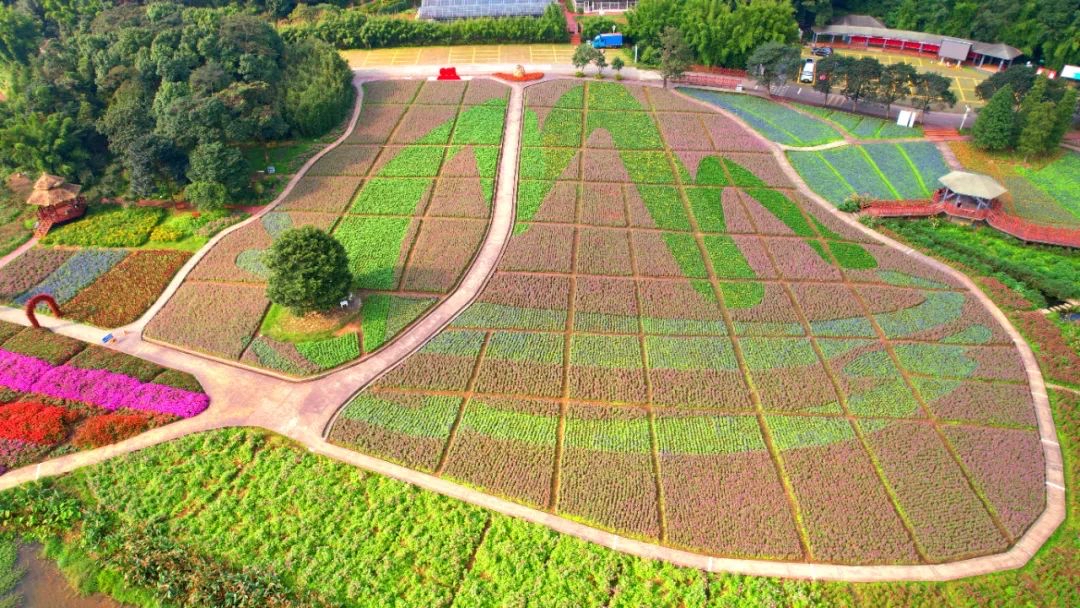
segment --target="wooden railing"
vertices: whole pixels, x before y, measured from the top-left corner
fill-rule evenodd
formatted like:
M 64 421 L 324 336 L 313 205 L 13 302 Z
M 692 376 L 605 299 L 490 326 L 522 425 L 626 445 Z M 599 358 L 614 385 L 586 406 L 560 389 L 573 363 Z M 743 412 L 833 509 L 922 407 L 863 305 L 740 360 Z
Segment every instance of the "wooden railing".
M 939 193 L 935 193 L 934 198 L 928 201 L 891 201 L 879 200 L 873 201 L 862 210 L 865 214 L 877 217 L 928 217 L 942 214 L 977 221 L 984 221 L 995 229 L 1025 241 L 1069 247 L 1080 248 L 1080 229 L 1073 229 L 1036 224 L 1005 212 L 998 207 L 979 209 L 961 207 L 942 201 Z

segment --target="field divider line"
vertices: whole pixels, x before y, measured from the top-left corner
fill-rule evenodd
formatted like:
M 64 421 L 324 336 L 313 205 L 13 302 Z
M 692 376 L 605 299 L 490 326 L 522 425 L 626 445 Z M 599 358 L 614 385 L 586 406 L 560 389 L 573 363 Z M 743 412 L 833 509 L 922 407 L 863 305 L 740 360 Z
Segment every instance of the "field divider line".
M 569 412 L 570 374 L 573 335 L 575 320 L 575 307 L 580 233 L 578 228 L 581 216 L 581 202 L 584 182 L 582 164 L 586 139 L 587 120 L 586 87 L 583 86 L 583 100 L 581 110 L 579 144 L 576 155 L 578 167 L 575 191 L 573 234 L 571 245 L 570 270 L 566 275 L 569 286 L 567 298 L 567 312 L 563 332 L 564 345 L 563 350 L 562 373 L 559 403 L 560 414 L 557 426 L 556 444 L 550 502 L 551 513 L 557 513 L 561 490 L 561 473 L 565 450 L 565 437 L 567 417 Z M 537 127 L 541 143 L 543 143 L 543 131 L 538 122 Z M 526 121 L 523 101 L 522 123 Z M 556 175 L 555 184 L 559 181 Z M 533 215 L 539 212 L 539 207 Z M 550 118 L 550 111 L 546 118 Z
M 892 184 L 885 174 L 881 170 L 866 150 L 863 145 L 857 145 L 857 149 L 868 164 L 880 178 L 897 200 L 903 200 L 903 198 Z
M 651 369 L 644 322 L 644 315 L 641 296 L 638 286 L 640 277 L 634 243 L 631 237 L 629 205 L 627 199 L 627 185 L 619 189 L 627 226 L 621 229 L 627 240 L 634 291 L 634 297 L 637 320 L 638 338 L 641 351 L 642 368 L 646 391 L 646 410 L 650 439 L 651 457 L 656 488 L 659 531 L 659 539 L 661 543 L 668 541 L 667 511 L 662 472 L 662 465 L 659 455 L 659 442 L 656 424 L 656 414 L 653 402 L 653 387 L 651 377 Z
M 432 473 L 437 476 L 442 476 L 447 461 L 466 409 L 473 399 L 475 387 L 493 331 L 486 332 L 469 378 L 456 417 L 452 424 L 438 462 Z
M 923 178 L 920 172 L 906 151 L 900 143 L 893 144 L 907 163 L 924 194 L 929 198 L 931 195 L 930 191 Z
M 1015 540 L 1002 521 L 996 510 L 985 495 L 969 470 L 960 457 L 955 448 L 941 429 L 942 423 L 927 404 L 921 392 L 917 390 L 910 374 L 897 355 L 891 341 L 872 313 L 870 308 L 862 294 L 856 290 L 852 290 L 858 303 L 863 307 L 872 326 L 878 334 L 881 342 L 892 363 L 899 372 L 903 381 L 921 408 L 938 438 L 961 472 L 970 489 L 980 501 L 995 526 L 1008 544 L 1012 545 Z
M 812 547 L 802 515 L 797 496 L 786 472 L 783 459 L 767 425 L 760 394 L 755 385 L 738 336 L 730 310 L 724 302 L 723 293 L 697 220 L 693 214 L 685 188 L 674 161 L 674 154 L 668 148 L 668 156 L 678 189 L 701 256 L 715 297 L 720 307 L 728 335 L 738 367 L 751 398 L 759 428 L 789 505 L 795 528 L 804 558 L 808 561 L 813 559 Z M 734 187 L 735 182 L 726 162 L 719 162 L 721 167 L 729 183 Z M 741 203 L 742 189 L 737 187 L 736 191 Z M 757 230 L 751 213 L 748 217 Z M 748 211 L 743 204 L 744 212 Z
M 847 186 L 851 193 L 856 195 L 860 194 L 843 175 L 833 166 L 831 162 L 822 155 L 820 151 L 815 151 L 814 153 L 822 163 L 826 167 L 839 179 L 842 184 Z

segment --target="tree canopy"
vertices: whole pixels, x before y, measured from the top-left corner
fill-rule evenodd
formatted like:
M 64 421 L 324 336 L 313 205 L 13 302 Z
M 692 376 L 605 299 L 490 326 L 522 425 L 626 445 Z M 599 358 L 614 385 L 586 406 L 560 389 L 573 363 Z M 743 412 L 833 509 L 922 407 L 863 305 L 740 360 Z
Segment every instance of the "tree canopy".
M 280 235 L 265 255 L 265 265 L 270 272 L 266 296 L 274 303 L 289 308 L 295 315 L 334 308 L 348 295 L 353 280 L 348 265 L 348 259 L 344 246 L 330 235 L 312 226 L 306 226 L 287 230 Z
M 795 12 L 790 0 L 641 0 L 633 10 L 627 12 L 627 33 L 640 48 L 640 57 L 647 63 L 659 63 L 662 33 L 669 27 L 677 28 L 692 51 L 692 61 L 709 66 L 744 67 L 751 52 L 763 42 L 793 43 L 798 39 L 798 29 L 794 18 Z
M 0 7 L 0 61 L 11 75 L 7 102 L 0 105 L 0 146 L 13 153 L 0 155 L 0 172 L 20 170 L 56 172 L 106 195 L 168 196 L 182 190 L 189 180 L 223 184 L 234 198 L 247 195 L 246 165 L 235 148 L 240 144 L 321 135 L 345 118 L 352 101 L 351 71 L 330 46 L 311 42 L 286 43 L 267 19 L 239 10 L 242 4 L 269 11 L 270 2 L 156 2 L 144 6 L 91 0 L 60 0 L 47 2 L 19 2 L 17 8 Z M 208 180 L 197 151 L 214 150 L 219 161 L 228 156 L 224 172 Z
M 794 77 L 802 62 L 799 46 L 785 44 L 778 42 L 767 42 L 755 49 L 748 59 L 746 67 L 749 74 L 761 84 L 765 85 L 771 95 L 774 86 L 781 86 Z

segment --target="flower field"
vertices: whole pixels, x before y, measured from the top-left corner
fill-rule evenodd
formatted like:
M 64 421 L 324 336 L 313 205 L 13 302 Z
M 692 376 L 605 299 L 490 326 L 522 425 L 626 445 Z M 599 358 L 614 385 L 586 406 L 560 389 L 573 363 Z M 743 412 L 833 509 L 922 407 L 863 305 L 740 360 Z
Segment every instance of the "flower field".
M 1014 542 L 1041 510 L 1042 451 L 1024 438 L 1037 436 L 1031 394 L 1010 338 L 981 303 L 951 278 L 891 248 L 875 244 L 795 191 L 771 156 L 754 146 L 733 150 L 729 141 L 759 141 L 732 121 L 710 122 L 710 110 L 659 88 L 559 80 L 527 86 L 516 228 L 495 273 L 480 297 L 443 332 L 346 405 L 330 433 L 332 441 L 602 528 L 712 555 L 857 564 L 934 563 L 1000 551 Z M 1023 466 L 984 455 L 967 429 L 1023 449 Z M 890 145 L 880 162 L 926 163 L 916 152 Z M 876 156 L 851 148 L 867 164 Z
M 820 151 L 787 151 L 789 160 L 809 186 L 828 201 L 838 205 L 852 194 L 867 194 L 879 200 L 906 200 L 929 199 L 940 185 L 937 179 L 950 171 L 933 143 L 912 142 L 851 145 Z
M 841 134 L 825 122 L 780 104 L 747 94 L 722 93 L 700 89 L 679 87 L 679 91 L 695 98 L 723 108 L 737 115 L 758 132 L 774 142 L 797 147 L 811 147 L 843 139 Z
M 168 211 L 158 208 L 123 207 L 114 205 L 96 205 L 82 218 L 55 228 L 41 241 L 43 245 L 33 247 L 0 270 L 0 303 L 21 307 L 36 294 L 48 294 L 55 298 L 66 318 L 104 328 L 117 328 L 137 321 L 157 299 L 194 251 L 220 230 L 239 220 L 242 214 L 222 210 L 202 213 Z M 39 313 L 52 314 L 45 305 L 39 305 Z
M 368 355 L 386 343 L 454 289 L 487 232 L 509 88 L 492 80 L 476 79 L 468 82 L 384 81 L 365 83 L 360 120 L 345 142 L 315 163 L 276 210 L 228 235 L 197 264 L 182 287 L 148 326 L 148 337 L 185 348 L 301 377 L 327 370 Z M 284 229 L 307 225 L 330 231 L 347 250 L 361 307 L 357 320 L 339 327 L 336 335 L 260 331 L 269 306 L 264 294 L 267 272 L 261 256 Z M 212 304 L 203 301 L 199 294 L 215 294 Z M 224 315 L 227 321 L 214 323 L 215 315 Z
M 1080 171 L 1080 153 L 1063 150 L 1056 156 L 1029 164 L 1012 155 L 995 155 L 977 150 L 968 142 L 951 142 L 949 146 L 965 169 L 992 175 L 1010 191 L 1001 198 L 1006 209 L 1013 214 L 1035 223 L 1068 228 L 1080 228 L 1080 193 L 1074 176 Z
M 114 443 L 163 424 L 197 415 L 208 407 L 209 400 L 195 379 L 140 359 L 42 331 L 0 322 L 0 473 L 65 453 Z
M 911 128 L 897 125 L 895 121 L 882 119 L 853 113 L 834 108 L 825 108 L 797 103 L 792 105 L 803 111 L 829 120 L 839 125 L 846 132 L 859 140 L 910 138 L 923 137 L 922 127 L 917 125 Z

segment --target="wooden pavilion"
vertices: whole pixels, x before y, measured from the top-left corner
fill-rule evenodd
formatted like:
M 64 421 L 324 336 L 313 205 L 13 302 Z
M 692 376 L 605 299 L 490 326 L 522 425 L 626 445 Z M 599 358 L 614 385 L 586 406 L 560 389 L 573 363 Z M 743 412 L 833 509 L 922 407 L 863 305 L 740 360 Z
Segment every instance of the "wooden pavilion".
M 936 195 L 934 199 L 944 204 L 977 211 L 990 209 L 996 200 L 1007 192 L 1007 189 L 990 176 L 962 171 L 953 171 L 938 179 L 944 187 Z
M 33 189 L 27 200 L 28 204 L 37 206 L 38 224 L 34 235 L 43 236 L 53 226 L 82 216 L 86 210 L 86 203 L 84 197 L 80 195 L 81 186 L 67 183 L 63 178 L 53 175 L 43 173 L 34 184 Z

